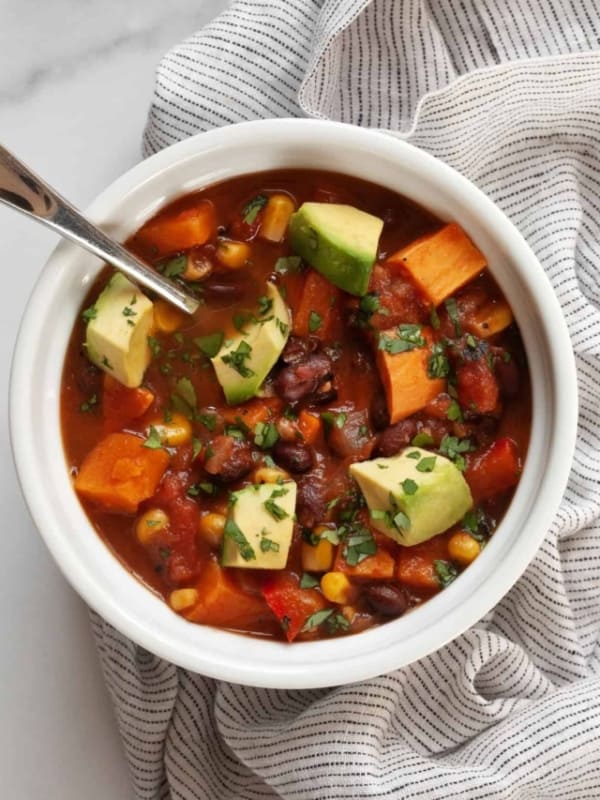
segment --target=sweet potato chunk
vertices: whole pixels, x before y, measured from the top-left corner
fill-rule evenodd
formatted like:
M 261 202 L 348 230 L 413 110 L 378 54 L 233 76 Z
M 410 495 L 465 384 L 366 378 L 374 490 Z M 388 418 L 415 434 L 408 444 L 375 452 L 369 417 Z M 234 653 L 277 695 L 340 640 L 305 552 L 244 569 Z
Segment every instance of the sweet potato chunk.
M 398 264 L 408 271 L 416 285 L 435 307 L 485 268 L 487 261 L 458 224 L 450 223 L 435 233 L 418 239 L 390 256 L 386 263 Z
M 500 332 L 505 329 L 512 323 L 513 319 L 512 311 L 508 305 L 504 300 L 494 300 L 486 303 L 474 311 L 468 318 L 464 325 L 465 329 L 482 339 L 488 338 Z
M 390 420 L 392 425 L 423 408 L 445 389 L 445 380 L 440 378 L 430 378 L 428 374 L 428 361 L 431 354 L 430 348 L 431 332 L 423 327 L 422 334 L 428 344 L 426 346 L 392 354 L 386 350 L 377 349 L 377 364 L 385 392 Z M 396 333 L 394 328 L 381 334 L 393 339 Z
M 105 510 L 111 512 L 134 513 L 142 501 L 151 497 L 155 492 L 169 461 L 169 455 L 165 450 L 145 448 L 142 440 L 135 435 L 124 433 L 111 433 L 99 442 L 86 457 L 75 480 L 75 490 L 84 498 L 93 502 Z
M 262 597 L 250 594 L 242 588 L 236 585 L 225 569 L 215 562 L 210 561 L 204 567 L 196 586 L 199 598 L 198 602 L 183 614 L 189 621 L 223 627 L 244 629 L 256 627 L 261 619 L 270 617 L 270 611 Z
M 205 244 L 215 232 L 216 227 L 214 207 L 210 201 L 202 201 L 196 206 L 149 222 L 137 233 L 136 238 L 143 243 L 154 248 L 159 255 L 167 255 Z

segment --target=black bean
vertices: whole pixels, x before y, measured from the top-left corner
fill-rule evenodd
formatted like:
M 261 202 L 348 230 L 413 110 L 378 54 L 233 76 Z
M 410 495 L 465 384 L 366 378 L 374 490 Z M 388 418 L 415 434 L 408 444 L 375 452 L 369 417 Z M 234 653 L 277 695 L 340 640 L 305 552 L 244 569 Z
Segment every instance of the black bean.
M 303 338 L 294 336 L 290 336 L 282 353 L 281 358 L 286 364 L 294 364 L 304 359 L 318 348 L 318 340 L 314 338 Z
M 409 444 L 417 432 L 417 425 L 415 421 L 411 419 L 407 419 L 401 421 L 395 425 L 386 428 L 382 433 L 376 448 L 376 455 L 387 457 L 394 455 Z
M 304 473 L 311 469 L 313 462 L 312 454 L 307 446 L 299 442 L 285 441 L 281 439 L 275 444 L 273 451 L 273 456 L 277 464 L 281 467 L 291 472 L 300 473 Z
M 402 615 L 408 609 L 408 598 L 405 591 L 401 587 L 391 584 L 384 584 L 373 584 L 366 587 L 363 591 L 363 595 L 372 610 L 385 616 L 394 617 Z
M 288 402 L 294 402 L 311 399 L 322 401 L 326 398 L 330 399 L 335 390 L 332 383 L 333 377 L 331 360 L 323 353 L 317 352 L 305 356 L 280 370 L 274 380 L 274 387 L 277 394 Z
M 390 420 L 386 399 L 382 389 L 375 394 L 371 405 L 370 414 L 371 422 L 374 428 L 379 431 L 383 430 L 389 426 Z
M 207 473 L 225 483 L 233 482 L 247 474 L 254 467 L 254 461 L 252 457 L 252 449 L 249 443 L 228 435 L 221 435 L 216 437 L 211 441 L 208 449 L 210 454 L 206 460 L 204 466 Z

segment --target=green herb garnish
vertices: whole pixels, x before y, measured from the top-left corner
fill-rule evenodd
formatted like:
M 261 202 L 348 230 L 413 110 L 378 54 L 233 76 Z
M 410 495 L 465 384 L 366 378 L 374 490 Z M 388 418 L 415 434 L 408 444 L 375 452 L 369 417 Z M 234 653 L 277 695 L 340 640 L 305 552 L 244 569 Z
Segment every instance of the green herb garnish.
M 309 315 L 308 326 L 310 332 L 314 333 L 321 327 L 322 323 L 322 319 L 321 315 L 313 310 L 312 309 Z
M 303 573 L 300 580 L 299 586 L 303 589 L 307 589 L 314 588 L 319 586 L 319 581 L 313 576 L 307 573 Z
M 185 272 L 187 261 L 187 257 L 183 255 L 171 259 L 162 265 L 161 269 L 164 276 L 168 278 L 174 278 L 180 276 Z
M 243 208 L 242 213 L 243 222 L 251 226 L 256 220 L 259 213 L 266 205 L 268 201 L 267 197 L 263 195 L 257 195 Z
M 239 343 L 236 349 L 221 357 L 222 362 L 227 364 L 240 375 L 245 378 L 255 375 L 254 371 L 245 364 L 246 360 L 251 357 L 252 347 L 244 340 Z
M 413 479 L 407 478 L 400 483 L 405 494 L 411 496 L 415 494 L 418 489 L 418 485 Z
M 224 335 L 222 331 L 217 331 L 217 332 L 194 338 L 193 342 L 204 354 L 210 358 L 214 357 L 219 351 L 223 342 Z
M 421 326 L 414 324 L 403 324 L 399 325 L 394 336 L 383 333 L 379 334 L 378 349 L 386 351 L 392 355 L 413 350 L 426 345 L 426 341 L 422 333 Z
M 436 460 L 436 456 L 429 456 L 421 459 L 416 466 L 416 470 L 423 473 L 427 473 L 432 472 L 435 466 Z
M 98 397 L 96 393 L 92 394 L 87 400 L 81 403 L 80 407 L 80 411 L 85 413 L 89 412 L 93 410 L 93 408 L 97 406 L 99 401 Z
M 447 377 L 450 371 L 450 364 L 446 355 L 444 346 L 440 341 L 433 344 L 431 350 L 431 354 L 428 360 L 428 376 L 431 378 L 442 378 Z
M 82 313 L 82 317 L 83 321 L 87 323 L 92 320 L 96 319 L 98 311 L 96 305 L 92 305 L 86 309 Z
M 254 426 L 254 442 L 260 449 L 269 449 L 276 443 L 279 437 L 276 425 L 271 422 L 264 423 L 260 422 Z
M 149 430 L 149 434 L 146 440 L 144 441 L 143 446 L 150 449 L 158 449 L 162 448 L 162 441 L 158 431 L 154 426 L 150 426 Z
M 461 336 L 462 332 L 458 311 L 457 303 L 455 298 L 451 297 L 445 300 L 444 303 L 449 317 L 454 327 L 455 334 L 457 337 Z
M 454 581 L 458 575 L 458 570 L 452 563 L 442 560 L 433 560 L 434 568 L 441 587 L 444 588 Z
M 227 519 L 224 529 L 224 537 L 228 538 L 234 541 L 242 558 L 246 561 L 254 560 L 257 558 L 254 550 L 244 534 L 232 518 Z

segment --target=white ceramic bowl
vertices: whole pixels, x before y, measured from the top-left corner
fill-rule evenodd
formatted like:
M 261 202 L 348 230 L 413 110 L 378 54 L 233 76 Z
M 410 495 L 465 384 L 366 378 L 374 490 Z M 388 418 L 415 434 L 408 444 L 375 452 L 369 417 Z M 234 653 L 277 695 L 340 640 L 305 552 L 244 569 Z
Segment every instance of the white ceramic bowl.
M 307 120 L 272 120 L 240 124 L 201 134 L 173 146 L 139 164 L 105 190 L 87 211 L 90 217 L 122 241 L 172 198 L 239 174 L 283 167 L 328 169 L 368 179 L 405 195 L 444 219 L 458 221 L 487 256 L 491 270 L 513 308 L 524 339 L 533 385 L 533 420 L 530 445 L 522 478 L 508 512 L 483 553 L 451 586 L 419 608 L 394 621 L 354 636 L 293 645 L 243 636 L 186 622 L 130 575 L 105 546 L 89 522 L 72 489 L 62 447 L 59 414 L 61 372 L 68 338 L 80 305 L 101 264 L 71 244 L 60 243 L 48 261 L 28 303 L 18 337 L 12 370 L 10 408 L 12 445 L 21 486 L 34 521 L 62 571 L 83 599 L 109 622 L 140 645 L 174 663 L 209 676 L 250 685 L 286 688 L 317 687 L 351 682 L 381 674 L 421 658 L 460 634 L 484 615 L 507 592 L 532 559 L 554 515 L 566 485 L 575 439 L 577 401 L 575 368 L 567 329 L 549 282 L 527 244 L 505 216 L 470 182 L 436 159 L 388 135 L 344 125 Z

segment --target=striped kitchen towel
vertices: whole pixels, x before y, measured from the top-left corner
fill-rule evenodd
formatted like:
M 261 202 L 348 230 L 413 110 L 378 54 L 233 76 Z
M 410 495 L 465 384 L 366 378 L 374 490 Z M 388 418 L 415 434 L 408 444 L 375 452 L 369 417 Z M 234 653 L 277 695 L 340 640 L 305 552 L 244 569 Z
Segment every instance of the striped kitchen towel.
M 137 798 L 205 799 L 463 798 L 589 800 L 600 797 L 600 444 L 600 283 L 600 1 L 585 0 L 235 0 L 223 15 L 168 53 L 158 68 L 156 91 L 144 139 L 147 154 L 208 128 L 254 118 L 305 115 L 391 130 L 452 165 L 489 194 L 521 230 L 543 265 L 564 308 L 576 355 L 581 399 L 578 444 L 567 493 L 537 558 L 504 600 L 473 629 L 421 662 L 362 684 L 317 691 L 268 691 L 219 683 L 174 667 L 135 646 L 96 616 L 93 626 L 129 760 Z

